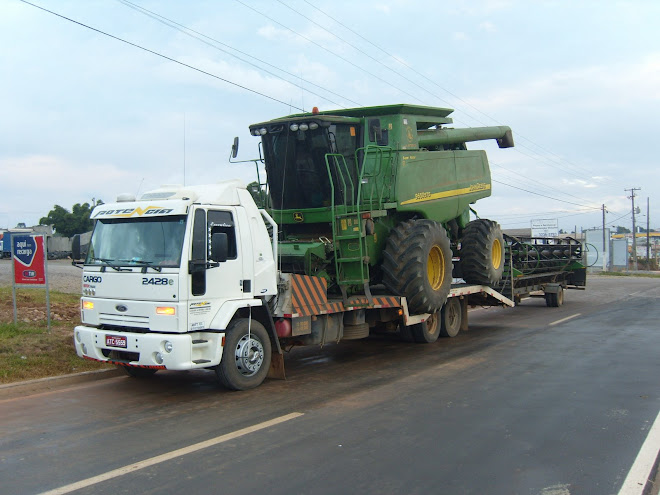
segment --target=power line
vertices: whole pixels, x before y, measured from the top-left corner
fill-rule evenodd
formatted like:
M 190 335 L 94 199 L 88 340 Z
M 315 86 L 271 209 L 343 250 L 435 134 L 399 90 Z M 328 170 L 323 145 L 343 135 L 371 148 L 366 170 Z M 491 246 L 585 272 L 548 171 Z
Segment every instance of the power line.
M 240 0 L 234 0 L 238 3 L 258 14 L 275 23 L 299 37 L 323 50 L 337 58 L 345 62 L 372 77 L 421 103 L 423 102 L 420 99 L 408 92 L 386 80 L 368 71 L 363 67 L 336 53 L 313 40 L 303 35 L 274 19 L 264 13 Z
M 26 0 L 18 0 L 24 3 L 61 18 L 106 36 L 157 56 L 186 67 L 219 80 L 271 100 L 296 109 L 301 111 L 305 110 L 296 106 L 242 85 L 216 75 L 193 66 L 180 61 L 144 47 L 108 33 L 88 25 L 52 11 L 32 3 Z
M 561 202 L 575 205 L 580 206 L 587 208 L 596 210 L 600 210 L 600 207 L 594 207 L 587 205 L 582 204 L 560 199 L 549 196 L 535 192 L 522 188 L 500 181 L 491 178 L 492 181 L 500 184 L 532 194 L 550 199 Z
M 255 60 L 269 67 L 271 67 L 295 78 L 304 83 L 318 88 L 331 94 L 339 97 L 356 105 L 361 106 L 361 104 L 343 95 L 336 93 L 329 89 L 302 78 L 277 66 L 231 46 L 225 43 L 170 19 L 127 0 L 117 0 L 117 1 L 130 8 L 188 36 L 201 42 L 212 48 L 222 52 L 237 59 L 270 75 L 302 89 L 302 85 L 288 80 L 282 77 L 228 51 L 214 44 L 215 43 Z M 304 88 L 309 93 L 340 107 L 344 106 L 323 96 Z
M 402 65 L 440 89 L 499 125 L 503 125 L 498 120 L 482 111 L 430 78 L 415 69 L 410 65 L 399 59 L 383 48 L 371 41 L 307 0 L 304 0 L 307 4 L 336 23 L 385 54 L 396 62 Z M 280 0 L 278 2 L 297 13 L 341 41 L 347 44 L 398 75 L 404 79 L 412 83 L 442 101 L 447 101 L 443 99 L 414 82 L 353 45 L 318 23 L 289 6 Z M 590 174 L 591 172 L 563 158 L 516 131 L 517 136 L 530 143 L 546 153 L 550 154 L 565 162 Z M 540 161 L 548 161 L 556 165 L 560 164 L 556 161 L 549 158 L 541 157 Z M 584 178 L 585 176 L 577 173 L 569 169 L 563 169 L 567 172 Z M 466 114 L 480 124 L 485 125 L 485 123 L 474 117 Z M 523 144 L 522 147 L 536 153 L 534 150 Z M 514 150 L 529 157 L 518 148 Z

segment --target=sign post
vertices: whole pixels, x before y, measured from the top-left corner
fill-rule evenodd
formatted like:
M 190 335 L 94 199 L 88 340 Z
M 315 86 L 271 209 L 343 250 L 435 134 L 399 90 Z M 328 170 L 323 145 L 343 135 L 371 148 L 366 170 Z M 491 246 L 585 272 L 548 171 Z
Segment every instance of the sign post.
M 14 317 L 14 323 L 17 324 L 16 288 L 22 286 L 41 287 L 45 287 L 46 291 L 46 298 L 48 329 L 49 333 L 51 329 L 51 321 L 47 261 L 47 243 L 44 235 L 21 235 L 13 234 L 11 240 L 13 282 L 12 286 Z

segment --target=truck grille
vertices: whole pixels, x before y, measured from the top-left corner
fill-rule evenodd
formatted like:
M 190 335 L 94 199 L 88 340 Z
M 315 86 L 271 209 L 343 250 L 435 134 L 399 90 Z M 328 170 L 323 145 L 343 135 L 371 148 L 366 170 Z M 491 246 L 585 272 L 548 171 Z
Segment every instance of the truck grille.
M 149 317 L 144 316 L 124 315 L 119 315 L 103 313 L 99 313 L 99 323 L 102 325 L 106 325 L 118 327 L 128 327 L 149 329 Z

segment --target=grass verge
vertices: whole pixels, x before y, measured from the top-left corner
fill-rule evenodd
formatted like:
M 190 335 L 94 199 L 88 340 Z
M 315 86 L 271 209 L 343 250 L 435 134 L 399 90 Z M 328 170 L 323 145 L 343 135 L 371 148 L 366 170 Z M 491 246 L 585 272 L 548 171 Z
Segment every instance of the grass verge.
M 80 323 L 79 295 L 50 291 L 51 313 L 51 331 L 48 331 L 45 289 L 17 288 L 17 322 L 14 324 L 12 296 L 11 288 L 3 287 L 0 291 L 0 383 L 9 383 L 19 381 L 108 368 L 111 366 L 82 359 L 76 355 L 73 343 L 73 327 Z

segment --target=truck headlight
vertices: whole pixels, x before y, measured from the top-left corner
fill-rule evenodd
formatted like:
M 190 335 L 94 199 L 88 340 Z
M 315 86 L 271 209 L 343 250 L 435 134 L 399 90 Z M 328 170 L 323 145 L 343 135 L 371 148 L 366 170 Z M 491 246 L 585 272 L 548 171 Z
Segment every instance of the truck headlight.
M 162 364 L 164 360 L 163 355 L 159 352 L 158 352 L 154 354 L 154 360 L 157 364 L 161 365 Z
M 94 308 L 94 302 L 85 300 L 82 304 L 84 310 L 93 310 Z
M 171 353 L 173 349 L 173 345 L 172 342 L 168 341 L 164 341 L 163 344 L 163 349 L 164 349 L 166 353 Z

